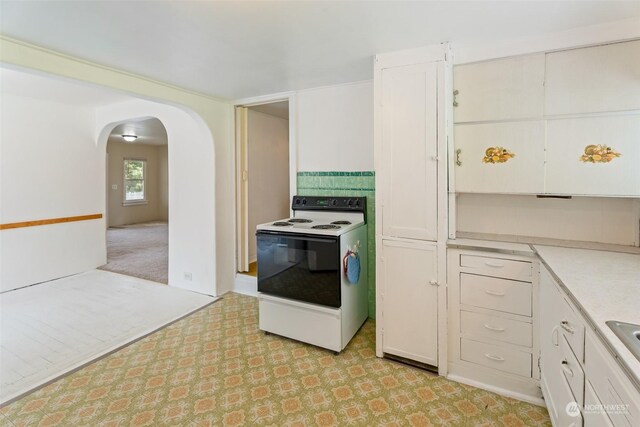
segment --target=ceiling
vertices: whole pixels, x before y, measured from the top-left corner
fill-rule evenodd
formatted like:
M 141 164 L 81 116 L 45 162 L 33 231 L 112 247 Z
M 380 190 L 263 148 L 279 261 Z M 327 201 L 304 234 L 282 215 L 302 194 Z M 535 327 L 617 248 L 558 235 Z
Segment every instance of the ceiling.
M 289 105 L 288 101 L 284 101 L 278 102 L 256 105 L 249 107 L 249 109 L 288 120 L 289 118 Z
M 134 121 L 121 124 L 115 127 L 109 136 L 108 142 L 118 142 L 127 143 L 123 140 L 122 135 L 136 135 L 138 138 L 131 144 L 158 145 L 167 145 L 168 140 L 166 130 L 161 121 L 155 118 L 150 118 L 144 120 Z
M 49 48 L 78 57 L 211 95 L 238 98 L 368 79 L 372 78 L 372 54 L 448 41 L 457 43 L 482 42 L 540 35 L 590 25 L 640 16 L 640 1 L 530 1 L 221 1 L 37 1 L 2 1 L 0 5 L 0 27 L 4 35 Z

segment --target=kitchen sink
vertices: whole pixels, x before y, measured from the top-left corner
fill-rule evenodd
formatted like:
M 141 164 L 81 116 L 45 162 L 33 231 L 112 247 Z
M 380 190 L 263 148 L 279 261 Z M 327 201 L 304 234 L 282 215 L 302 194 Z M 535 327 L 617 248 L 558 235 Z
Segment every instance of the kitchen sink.
M 606 323 L 609 327 L 625 345 L 634 355 L 640 361 L 640 325 L 620 322 L 616 321 L 607 321 Z

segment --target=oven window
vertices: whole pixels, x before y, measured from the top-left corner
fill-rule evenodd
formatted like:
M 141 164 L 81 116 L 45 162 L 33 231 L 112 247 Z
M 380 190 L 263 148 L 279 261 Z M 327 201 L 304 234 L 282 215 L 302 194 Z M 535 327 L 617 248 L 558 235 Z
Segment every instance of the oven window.
M 341 307 L 340 283 L 339 238 L 328 238 L 312 236 L 257 233 L 258 291 L 267 294 L 289 298 L 301 301 L 335 307 Z

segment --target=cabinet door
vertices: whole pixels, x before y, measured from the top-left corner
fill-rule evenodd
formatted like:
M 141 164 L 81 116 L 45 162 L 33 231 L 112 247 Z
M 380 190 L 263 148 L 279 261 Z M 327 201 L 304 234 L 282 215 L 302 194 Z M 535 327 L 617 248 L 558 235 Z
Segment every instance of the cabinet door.
M 454 119 L 456 123 L 531 118 L 541 118 L 543 114 L 544 96 L 544 54 L 530 55 L 498 60 L 462 65 L 454 67 L 454 88 L 457 92 L 455 99 L 457 104 L 454 108 Z
M 640 41 L 633 41 L 586 48 L 569 50 L 546 54 L 545 113 L 549 115 L 572 114 L 630 110 L 640 110 Z
M 383 106 L 382 110 L 383 198 L 382 218 L 383 226 L 383 235 L 433 241 L 437 240 L 437 109 L 437 71 L 436 64 L 431 63 L 384 69 L 382 73 Z
M 640 395 L 626 373 L 622 371 L 614 357 L 603 345 L 594 332 L 589 331 L 586 338 L 585 351 L 585 369 L 587 378 L 600 402 L 605 405 L 608 417 L 613 425 L 617 427 L 635 427 L 640 425 Z
M 438 300 L 437 271 L 437 253 L 435 244 L 421 243 L 409 243 L 383 240 L 383 306 L 382 311 L 384 325 L 382 346 L 384 352 L 424 363 L 434 366 L 438 366 L 437 349 Z
M 542 121 L 455 125 L 455 145 L 457 152 L 455 171 L 455 192 L 488 193 L 518 193 L 541 194 L 544 190 L 544 164 L 545 127 Z
M 584 427 L 614 427 L 605 410 L 599 408 L 605 408 L 595 392 L 590 382 L 586 380 L 585 389 L 585 406 Z
M 622 196 L 640 196 L 640 122 L 640 114 L 604 117 L 594 117 L 558 120 L 550 120 L 547 125 L 547 139 L 546 193 L 554 194 Z

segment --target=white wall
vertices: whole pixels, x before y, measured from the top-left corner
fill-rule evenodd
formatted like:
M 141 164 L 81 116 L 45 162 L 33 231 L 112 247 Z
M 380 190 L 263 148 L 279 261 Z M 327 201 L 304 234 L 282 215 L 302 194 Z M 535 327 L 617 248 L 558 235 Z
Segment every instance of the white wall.
M 298 171 L 370 171 L 374 170 L 373 147 L 373 81 L 367 81 L 348 84 L 310 89 L 297 92 L 297 129 Z
M 289 142 L 288 131 L 289 121 L 281 118 L 255 111 L 249 108 L 248 113 L 248 225 L 249 248 L 248 253 L 250 263 L 255 261 L 257 255 L 255 238 L 254 233 L 258 224 L 289 216 L 290 203 L 289 194 Z
M 95 144 L 95 109 L 34 99 L 2 93 L 0 123 L 0 223 L 6 223 L 104 213 L 104 161 L 100 164 L 101 155 Z M 0 290 L 4 291 L 92 269 L 106 262 L 105 241 L 105 225 L 103 219 L 6 230 L 0 231 Z
M 169 197 L 168 193 L 169 177 L 168 171 L 169 167 L 168 158 L 168 150 L 165 146 L 164 149 L 159 151 L 159 175 L 158 179 L 160 187 L 164 190 L 160 192 L 160 209 L 164 216 L 161 219 L 165 221 L 169 221 Z
M 168 165 L 167 160 L 168 152 L 167 145 L 131 144 L 113 140 L 107 142 L 108 168 L 107 196 L 108 200 L 107 209 L 107 220 L 109 227 L 114 226 L 153 221 L 168 221 Z M 146 159 L 145 191 L 146 203 L 124 205 L 124 161 L 128 158 Z M 111 187 L 115 185 L 115 190 Z
M 457 231 L 510 235 L 528 236 L 618 244 L 631 246 L 638 245 L 638 229 L 640 225 L 640 200 L 634 199 L 578 197 L 571 199 L 539 199 L 533 196 L 462 194 L 457 196 Z

